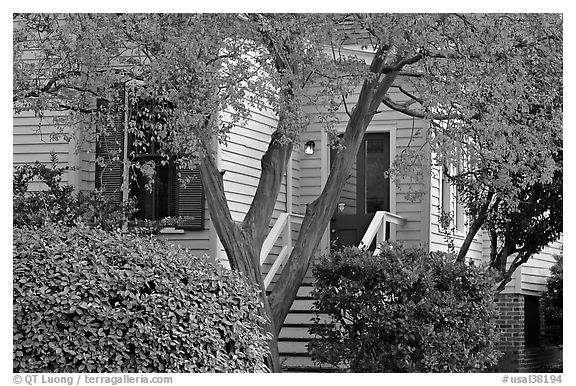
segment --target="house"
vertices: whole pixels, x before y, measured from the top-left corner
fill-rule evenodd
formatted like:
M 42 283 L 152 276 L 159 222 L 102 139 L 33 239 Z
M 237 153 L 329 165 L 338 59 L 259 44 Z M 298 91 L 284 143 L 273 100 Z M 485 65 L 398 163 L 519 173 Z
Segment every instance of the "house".
M 438 219 L 442 210 L 454 212 L 454 230 L 452 236 L 457 247 L 463 242 L 466 228 L 466 218 L 453 187 L 442 177 L 442 170 L 432 167 L 424 188 L 425 194 L 414 201 L 405 197 L 411 187 L 409 182 L 391 182 L 384 174 L 398 154 L 409 146 L 421 146 L 427 151 L 421 131 L 427 128 L 427 122 L 385 109 L 373 119 L 366 132 L 353 171 L 342 194 L 330 225 L 325 232 L 317 253 L 326 252 L 334 240 L 342 244 L 370 244 L 374 238 L 379 241 L 385 238 L 422 246 L 431 250 L 447 250 L 447 244 Z M 207 255 L 227 266 L 228 262 L 213 226 L 206 206 L 199 173 L 193 170 L 181 170 L 180 176 L 188 177 L 188 183 L 179 185 L 176 167 L 170 163 L 157 170 L 157 183 L 152 190 L 144 189 L 144 178 L 138 175 L 135 182 L 129 182 L 128 171 L 120 161 L 128 154 L 129 146 L 136 146 L 125 130 L 126 121 L 120 115 L 110 127 L 106 137 L 98 142 L 68 140 L 52 135 L 61 129 L 47 115 L 41 121 L 31 112 L 24 111 L 13 117 L 13 161 L 15 166 L 36 161 L 49 163 L 51 153 L 56 153 L 60 166 L 71 166 L 65 181 L 80 191 L 104 188 L 119 201 L 131 195 L 139 198 L 139 215 L 142 219 L 161 220 L 168 217 L 177 219 L 167 223 L 158 236 L 188 248 L 198 255 Z M 315 106 L 307 106 L 312 117 L 310 125 L 301 137 L 303 146 L 294 149 L 276 204 L 269 235 L 262 248 L 261 257 L 266 284 L 271 288 L 296 236 L 307 204 L 317 197 L 328 177 L 331 155 L 327 134 L 322 130 L 320 122 L 314 119 Z M 506 355 L 499 369 L 506 372 L 535 370 L 543 356 L 555 357 L 559 353 L 551 349 L 539 350 L 541 318 L 538 311 L 538 298 L 544 289 L 549 269 L 561 247 L 561 241 L 550 246 L 519 269 L 497 301 L 502 317 L 502 347 Z M 232 129 L 228 144 L 218 146 L 218 169 L 224 173 L 224 187 L 233 219 L 241 222 L 248 209 L 257 185 L 260 172 L 260 158 L 266 149 L 277 120 L 271 111 L 254 111 L 249 121 Z M 286 367 L 300 369 L 316 369 L 306 354 L 307 326 L 312 315 L 310 294 L 312 277 L 308 274 L 279 335 L 279 349 Z M 477 261 L 485 261 L 489 251 L 489 238 L 481 232 L 476 237 L 467 256 Z M 156 156 L 153 148 L 141 156 L 142 165 Z M 104 164 L 95 161 L 100 156 L 112 162 Z M 345 123 L 335 127 L 343 132 Z M 347 101 L 354 104 L 354 95 Z

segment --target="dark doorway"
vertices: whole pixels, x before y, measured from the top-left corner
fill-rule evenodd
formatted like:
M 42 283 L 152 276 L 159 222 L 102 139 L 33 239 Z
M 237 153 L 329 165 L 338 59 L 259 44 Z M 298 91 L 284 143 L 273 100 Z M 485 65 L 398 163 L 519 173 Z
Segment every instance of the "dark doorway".
M 356 162 L 341 194 L 338 206 L 334 209 L 334 213 L 331 224 L 331 244 L 337 248 L 344 246 L 358 245 L 371 221 L 377 211 L 390 211 L 390 183 L 386 173 L 390 166 L 390 133 L 370 133 L 365 135 L 357 155 Z M 331 160 L 334 159 L 335 152 L 334 149 L 331 153 Z
M 539 302 L 540 298 L 535 296 L 530 296 L 526 295 L 524 298 L 524 328 L 525 344 L 528 348 L 532 347 L 536 347 L 539 345 L 540 325 L 540 317 Z

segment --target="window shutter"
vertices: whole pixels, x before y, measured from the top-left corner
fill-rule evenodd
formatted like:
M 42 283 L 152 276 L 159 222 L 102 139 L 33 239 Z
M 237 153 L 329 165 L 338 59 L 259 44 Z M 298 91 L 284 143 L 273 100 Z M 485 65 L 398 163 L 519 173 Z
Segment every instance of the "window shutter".
M 96 146 L 96 151 L 95 188 L 103 190 L 104 194 L 110 198 L 115 203 L 122 203 L 123 164 L 124 152 L 124 107 L 122 102 L 119 107 L 110 112 L 114 118 L 111 121 L 111 126 L 106 128 L 106 132 L 99 135 Z M 120 101 L 124 101 L 125 93 L 122 89 L 119 94 Z M 101 105 L 101 101 L 97 102 Z
M 188 169 L 178 169 L 179 180 L 176 185 L 177 208 L 177 215 L 179 218 L 177 226 L 179 228 L 193 230 L 200 230 L 204 229 L 204 191 L 200 171 L 197 169 L 192 170 Z

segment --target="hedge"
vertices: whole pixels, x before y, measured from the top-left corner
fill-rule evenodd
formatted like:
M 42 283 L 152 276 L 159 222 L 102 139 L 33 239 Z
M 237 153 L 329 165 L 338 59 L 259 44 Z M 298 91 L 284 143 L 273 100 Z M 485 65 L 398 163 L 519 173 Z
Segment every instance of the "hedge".
M 259 300 L 257 289 L 238 273 L 221 268 L 202 258 L 194 257 L 184 250 L 153 238 L 118 232 L 107 232 L 82 225 L 69 227 L 53 224 L 48 227 L 14 227 L 13 281 L 14 324 L 13 339 L 13 371 L 18 372 L 254 372 L 266 371 L 264 360 L 268 349 L 265 322 L 258 314 Z
M 454 256 L 443 253 L 429 253 L 421 249 L 407 247 L 400 244 L 384 244 L 379 256 L 356 248 L 345 248 L 322 258 L 312 270 L 316 280 L 314 292 L 316 316 L 309 332 L 317 337 L 308 346 L 315 362 L 354 372 L 464 372 L 481 371 L 496 363 L 499 353 L 496 349 L 497 337 L 495 306 L 492 293 L 494 275 L 484 268 L 453 262 Z M 321 314 L 328 314 L 327 321 Z

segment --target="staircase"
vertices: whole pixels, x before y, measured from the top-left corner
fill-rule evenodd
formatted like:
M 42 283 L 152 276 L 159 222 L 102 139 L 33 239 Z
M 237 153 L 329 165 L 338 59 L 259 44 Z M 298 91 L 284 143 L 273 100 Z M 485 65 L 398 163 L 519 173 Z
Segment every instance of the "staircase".
M 311 295 L 313 288 L 312 268 L 309 268 L 279 334 L 278 343 L 281 364 L 285 372 L 335 372 L 334 368 L 314 363 L 308 354 L 307 345 L 311 339 L 308 329 L 312 323 L 311 319 L 316 315 L 312 309 L 314 300 Z M 292 248 L 291 231 L 291 215 L 286 213 L 281 215 L 274 226 L 264 244 L 261 255 L 262 265 L 278 240 L 282 238 L 282 245 L 276 247 L 281 249 L 272 266 L 266 271 L 265 283 L 269 294 L 275 283 L 275 277 L 281 270 L 283 264 L 290 254 Z M 371 244 L 374 239 L 379 243 L 384 241 L 386 233 L 387 223 L 401 224 L 405 221 L 402 217 L 388 212 L 377 212 L 367 230 L 365 235 L 360 244 L 361 248 Z M 378 254 L 378 247 L 374 253 Z
M 313 280 L 310 269 L 298 291 L 297 295 L 287 316 L 278 337 L 278 345 L 281 364 L 284 372 L 333 372 L 334 369 L 313 362 L 308 353 L 307 346 L 311 338 L 308 329 L 312 324 L 311 320 L 315 315 L 313 308 L 313 304 L 314 300 L 311 295 L 313 288 Z
M 308 355 L 307 345 L 310 340 L 308 329 L 314 316 L 312 309 L 313 301 L 311 294 L 313 287 L 311 283 L 303 283 L 299 289 L 295 300 L 286 318 L 278 338 L 278 345 L 281 363 L 285 372 L 319 371 L 319 369 Z

